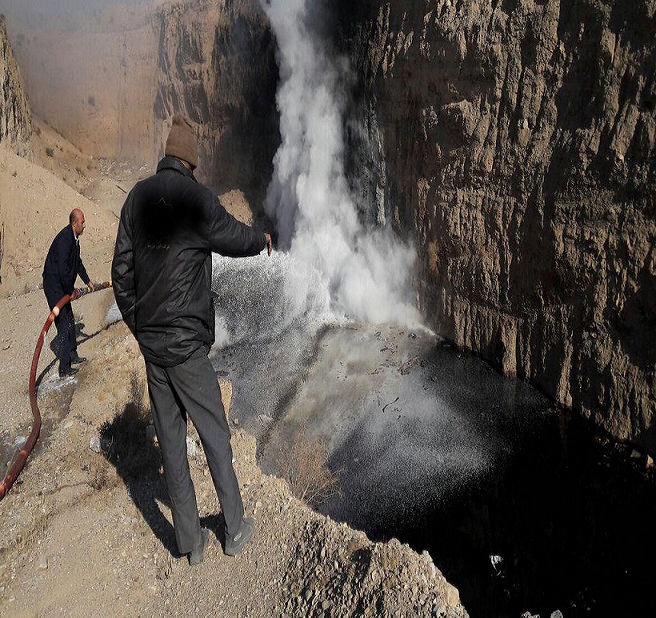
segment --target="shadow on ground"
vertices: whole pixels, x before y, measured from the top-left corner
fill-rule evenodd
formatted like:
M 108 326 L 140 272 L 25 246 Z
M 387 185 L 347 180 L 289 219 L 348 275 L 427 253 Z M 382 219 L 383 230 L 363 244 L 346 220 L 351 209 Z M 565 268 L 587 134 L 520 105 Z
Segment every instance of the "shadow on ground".
M 55 334 L 51 340 L 48 346 L 55 357 L 48 363 L 37 377 L 35 381 L 35 387 L 38 389 L 44 378 L 58 362 L 59 352 L 61 343 L 59 334 L 55 330 Z M 94 338 L 101 332 L 107 328 L 107 326 L 97 330 L 95 332 L 88 334 L 84 332 L 85 322 L 75 322 L 76 338 L 78 346 L 82 343 Z
M 181 557 L 177 547 L 173 526 L 162 509 L 162 505 L 170 512 L 170 501 L 162 469 L 162 461 L 159 446 L 149 435 L 147 428 L 150 424 L 150 414 L 141 404 L 144 388 L 137 375 L 133 374 L 131 378 L 131 400 L 111 422 L 105 422 L 100 429 L 100 444 L 106 458 L 115 468 L 125 485 L 132 500 L 155 535 L 175 559 Z M 210 529 L 225 548 L 225 521 L 222 513 L 201 518 L 201 526 Z

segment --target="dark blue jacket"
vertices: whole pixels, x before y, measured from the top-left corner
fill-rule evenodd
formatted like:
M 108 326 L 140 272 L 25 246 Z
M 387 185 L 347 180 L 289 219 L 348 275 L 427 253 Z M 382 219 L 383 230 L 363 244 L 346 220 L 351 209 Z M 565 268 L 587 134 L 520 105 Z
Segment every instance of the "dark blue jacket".
M 49 302 L 56 296 L 55 303 L 65 295 L 73 292 L 77 276 L 80 276 L 85 285 L 89 283 L 89 277 L 81 259 L 79 244 L 75 240 L 75 236 L 71 225 L 68 225 L 59 232 L 52 242 L 45 261 L 43 273 L 43 287 Z
M 174 366 L 184 361 L 203 345 L 208 349 L 214 341 L 214 308 L 211 293 L 212 263 L 211 252 L 226 256 L 241 257 L 257 255 L 266 245 L 266 235 L 238 221 L 227 212 L 208 188 L 197 182 L 192 173 L 175 157 L 164 157 L 159 163 L 156 174 L 137 183 L 128 196 L 122 208 L 112 264 L 113 291 L 124 320 L 136 338 L 146 360 L 163 367 Z

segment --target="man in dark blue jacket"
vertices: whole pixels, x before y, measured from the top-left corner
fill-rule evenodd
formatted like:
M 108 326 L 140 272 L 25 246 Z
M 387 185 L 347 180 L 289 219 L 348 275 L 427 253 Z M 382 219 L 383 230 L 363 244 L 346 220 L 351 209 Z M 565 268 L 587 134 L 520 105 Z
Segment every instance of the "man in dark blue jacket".
M 191 565 L 202 562 L 210 531 L 201 527 L 194 488 L 189 469 L 186 450 L 187 414 L 191 417 L 200 437 L 225 520 L 225 554 L 235 556 L 254 534 L 255 521 L 245 517 L 242 500 L 232 461 L 230 434 L 216 376 L 207 355 L 214 340 L 215 315 L 211 293 L 212 251 L 232 258 L 258 255 L 266 246 L 269 256 L 272 250 L 271 236 L 239 222 L 226 211 L 208 188 L 197 182 L 193 173 L 198 161 L 196 136 L 189 120 L 176 116 L 166 143 L 165 156 L 158 165 L 156 174 L 135 184 L 123 205 L 112 264 L 112 278 L 115 297 L 125 322 L 137 340 L 145 360 L 152 417 L 160 446 L 171 505 L 177 544 L 181 554 L 187 554 Z
M 45 261 L 43 273 L 43 287 L 49 306 L 51 310 L 64 295 L 73 293 L 76 279 L 78 274 L 85 284 L 93 290 L 93 284 L 90 280 L 82 261 L 80 253 L 79 238 L 85 230 L 85 220 L 83 212 L 77 208 L 72 210 L 69 216 L 69 225 L 60 231 L 54 239 L 50 247 Z M 62 307 L 59 314 L 55 319 L 58 335 L 58 342 L 59 374 L 61 378 L 75 374 L 78 370 L 70 365 L 74 363 L 81 363 L 87 359 L 78 356 L 73 312 L 69 301 Z

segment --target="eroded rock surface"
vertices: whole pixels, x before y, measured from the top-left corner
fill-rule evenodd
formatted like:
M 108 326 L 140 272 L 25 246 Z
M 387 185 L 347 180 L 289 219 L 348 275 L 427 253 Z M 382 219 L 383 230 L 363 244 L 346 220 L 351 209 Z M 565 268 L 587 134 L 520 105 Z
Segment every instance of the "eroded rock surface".
M 31 114 L 21 75 L 10 43 L 8 39 L 4 16 L 0 14 L 0 142 L 7 144 L 16 149 L 21 150 L 21 146 L 28 140 L 32 130 L 31 121 Z
M 275 40 L 266 18 L 257 0 L 241 0 L 234 2 L 218 2 L 212 1 L 176 3 L 163 7 L 156 17 L 159 35 L 157 91 L 154 107 L 155 118 L 164 123 L 175 113 L 182 113 L 198 124 L 200 136 L 200 173 L 210 184 L 222 189 L 242 188 L 262 194 L 271 175 L 273 157 L 279 142 L 278 125 L 275 98 L 278 74 L 275 59 Z
M 441 333 L 490 360 L 504 372 L 531 381 L 560 404 L 577 409 L 615 436 L 656 450 L 656 218 L 654 200 L 656 125 L 655 41 L 656 21 L 654 3 L 583 0 L 572 2 L 441 0 L 434 2 L 370 2 L 354 14 L 345 2 L 341 23 L 347 52 L 354 58 L 361 81 L 358 113 L 369 131 L 360 147 L 362 156 L 375 171 L 369 180 L 379 219 L 391 218 L 397 227 L 417 240 L 421 264 L 420 301 L 424 312 Z
M 274 38 L 257 0 L 183 2 L 179 1 L 110 6 L 92 16 L 82 13 L 71 19 L 14 21 L 10 33 L 16 44 L 17 56 L 25 72 L 34 112 L 89 155 L 152 164 L 162 155 L 172 115 L 181 112 L 196 122 L 200 139 L 199 178 L 219 190 L 240 188 L 259 196 L 266 189 L 279 139 L 275 101 L 277 78 Z

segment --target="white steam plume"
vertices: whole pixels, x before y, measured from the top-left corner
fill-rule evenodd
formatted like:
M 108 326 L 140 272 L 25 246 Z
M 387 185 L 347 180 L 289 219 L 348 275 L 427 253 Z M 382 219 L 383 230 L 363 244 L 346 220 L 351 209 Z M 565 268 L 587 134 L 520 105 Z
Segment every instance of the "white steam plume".
M 367 322 L 417 323 L 420 317 L 413 305 L 409 276 L 415 252 L 387 230 L 366 230 L 358 219 L 357 209 L 347 183 L 344 166 L 343 120 L 346 96 L 343 86 L 347 72 L 346 60 L 329 57 L 309 22 L 312 0 L 262 0 L 262 5 L 270 20 L 278 41 L 281 84 L 277 94 L 282 142 L 274 160 L 274 176 L 268 191 L 266 209 L 278 221 L 280 246 L 290 248 L 291 257 L 320 272 L 331 294 L 333 311 Z

